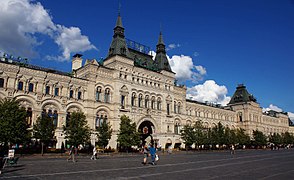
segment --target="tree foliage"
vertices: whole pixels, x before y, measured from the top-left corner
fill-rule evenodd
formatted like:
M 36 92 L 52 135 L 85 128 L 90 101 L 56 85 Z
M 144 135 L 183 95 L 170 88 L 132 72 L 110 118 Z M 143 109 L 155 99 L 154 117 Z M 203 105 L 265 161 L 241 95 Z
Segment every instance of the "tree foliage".
M 97 129 L 97 134 L 98 140 L 97 144 L 100 148 L 101 147 L 105 148 L 108 144 L 110 139 L 111 139 L 112 131 L 111 127 L 108 122 L 104 121 L 103 121 L 101 125 Z
M 33 127 L 33 134 L 34 138 L 39 139 L 42 144 L 42 152 L 41 152 L 43 155 L 43 146 L 44 144 L 47 146 L 49 142 L 53 139 L 55 130 L 55 127 L 53 123 L 53 119 L 47 114 L 42 114 L 42 115 L 38 117 L 36 122 Z
M 140 145 L 141 141 L 140 137 L 140 133 L 136 130 L 136 123 L 131 123 L 131 121 L 128 116 L 123 115 L 122 117 L 121 115 L 121 120 L 119 132 L 117 141 L 122 149 L 126 149 L 127 150 L 131 148 L 131 146 L 136 146 Z
M 86 117 L 83 112 L 73 112 L 70 117 L 67 125 L 63 127 L 65 135 L 65 137 L 70 145 L 79 146 L 77 145 L 89 143 L 90 139 L 91 131 L 87 124 Z
M 195 134 L 194 127 L 190 125 L 185 125 L 182 130 L 181 133 L 181 138 L 183 139 L 184 143 L 186 146 L 187 147 L 188 147 L 194 144 L 195 140 Z
M 18 102 L 14 99 L 2 99 L 4 100 L 0 100 L 0 144 L 1 144 L 6 146 L 10 144 L 20 144 L 24 143 L 30 139 L 30 134 L 26 120 L 26 115 L 27 117 L 26 111 L 25 109 L 20 107 Z
M 257 130 L 253 130 L 253 140 L 254 138 L 253 143 L 253 145 L 258 146 L 263 146 L 267 144 L 267 138 L 261 131 Z

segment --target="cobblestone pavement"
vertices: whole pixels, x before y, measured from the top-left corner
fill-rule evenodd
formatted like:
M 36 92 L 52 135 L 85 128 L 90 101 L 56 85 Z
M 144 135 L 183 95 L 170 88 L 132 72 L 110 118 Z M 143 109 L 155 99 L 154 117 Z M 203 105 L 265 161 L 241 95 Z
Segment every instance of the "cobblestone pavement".
M 42 179 L 88 179 L 86 180 L 96 179 L 166 179 L 170 180 L 175 179 L 185 180 L 192 179 L 244 179 L 290 179 L 294 179 L 294 149 L 286 150 L 282 150 L 274 151 L 266 150 L 244 150 L 236 151 L 236 155 L 231 155 L 229 151 L 215 152 L 184 152 L 170 155 L 164 154 L 160 154 L 160 159 L 156 165 L 145 165 L 141 164 L 144 155 L 139 154 L 110 156 L 101 156 L 96 161 L 90 160 L 90 156 L 83 156 L 77 157 L 78 162 L 75 163 L 66 161 L 66 157 L 32 157 L 20 158 L 18 166 L 12 167 L 8 167 L 3 170 L 0 179 L 25 179 L 29 180 Z

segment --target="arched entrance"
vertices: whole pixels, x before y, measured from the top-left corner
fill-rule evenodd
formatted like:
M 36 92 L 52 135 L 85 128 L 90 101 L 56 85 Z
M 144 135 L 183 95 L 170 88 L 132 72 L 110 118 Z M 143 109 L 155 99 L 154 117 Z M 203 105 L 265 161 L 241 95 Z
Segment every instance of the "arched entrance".
M 148 144 L 149 143 L 153 143 L 153 139 L 152 135 L 154 132 L 154 124 L 151 122 L 147 120 L 143 121 L 139 126 L 138 130 L 142 135 L 141 134 L 142 145 Z

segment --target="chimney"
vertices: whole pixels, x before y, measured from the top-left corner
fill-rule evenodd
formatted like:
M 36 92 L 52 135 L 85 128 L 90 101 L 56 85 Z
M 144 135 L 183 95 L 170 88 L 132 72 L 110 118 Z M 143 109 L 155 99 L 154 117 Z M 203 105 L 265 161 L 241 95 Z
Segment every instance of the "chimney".
M 72 63 L 72 71 L 76 70 L 82 67 L 82 57 L 81 59 L 82 55 L 80 54 L 76 54 L 73 56 Z

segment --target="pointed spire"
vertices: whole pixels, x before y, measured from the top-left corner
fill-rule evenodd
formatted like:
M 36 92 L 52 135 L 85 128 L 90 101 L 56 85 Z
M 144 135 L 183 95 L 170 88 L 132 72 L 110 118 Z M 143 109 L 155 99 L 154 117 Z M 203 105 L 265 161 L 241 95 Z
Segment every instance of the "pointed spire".
M 119 12 L 116 23 L 116 27 L 120 27 L 123 28 L 121 17 Z
M 122 20 L 120 14 L 120 8 L 119 6 L 119 11 L 118 16 L 116 21 L 116 25 L 114 29 L 114 33 L 111 45 L 109 49 L 108 56 L 109 57 L 115 55 L 119 55 L 127 57 L 131 57 L 130 56 L 127 46 L 124 33 L 124 28 L 122 24 Z
M 160 33 L 157 45 L 161 44 L 164 45 L 165 45 L 163 39 L 161 30 Z
M 158 42 L 156 46 L 156 51 L 155 64 L 158 66 L 159 70 L 165 70 L 171 72 L 172 72 L 171 68 L 168 61 L 165 48 L 165 43 L 164 45 L 163 38 L 161 30 L 160 32 Z

